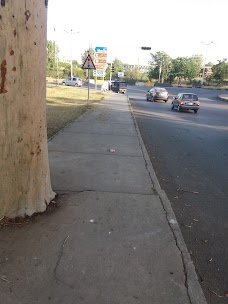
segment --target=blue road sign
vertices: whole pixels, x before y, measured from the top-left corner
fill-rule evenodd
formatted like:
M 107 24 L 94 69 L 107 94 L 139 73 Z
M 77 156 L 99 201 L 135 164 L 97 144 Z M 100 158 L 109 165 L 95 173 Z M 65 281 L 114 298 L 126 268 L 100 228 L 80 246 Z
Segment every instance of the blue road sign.
M 95 47 L 95 52 L 107 52 L 107 47 Z
M 106 73 L 105 71 L 101 70 L 93 70 L 93 76 L 101 77 L 105 77 Z

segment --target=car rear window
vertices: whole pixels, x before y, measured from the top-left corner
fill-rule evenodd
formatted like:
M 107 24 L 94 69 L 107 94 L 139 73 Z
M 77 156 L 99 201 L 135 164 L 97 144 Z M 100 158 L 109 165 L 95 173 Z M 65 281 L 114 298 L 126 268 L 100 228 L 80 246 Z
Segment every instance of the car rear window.
M 183 100 L 189 100 L 189 99 L 194 101 L 198 101 L 198 99 L 197 95 L 191 94 L 183 94 Z
M 156 91 L 159 92 L 167 92 L 167 90 L 163 88 L 157 88 Z

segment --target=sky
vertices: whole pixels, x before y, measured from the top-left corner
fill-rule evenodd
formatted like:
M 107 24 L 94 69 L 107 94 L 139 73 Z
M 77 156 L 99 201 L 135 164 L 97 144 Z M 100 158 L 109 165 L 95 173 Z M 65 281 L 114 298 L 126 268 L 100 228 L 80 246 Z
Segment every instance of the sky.
M 48 29 L 47 36 L 48 40 L 55 40 L 60 49 L 60 56 L 70 60 L 72 53 L 72 58 L 81 62 L 81 54 L 90 47 L 107 47 L 108 62 L 112 61 L 116 58 L 120 60 L 124 63 L 133 64 L 147 65 L 151 58 L 150 53 L 154 53 L 158 51 L 163 51 L 173 58 L 197 55 L 203 55 L 207 62 L 217 63 L 217 60 L 228 59 L 228 28 L 227 24 L 228 0 L 165 0 L 155 1 L 149 0 L 131 1 L 117 0 L 113 1 L 105 0 L 49 0 L 48 15 Z M 151 51 L 144 51 L 140 49 L 143 46 L 151 47 Z

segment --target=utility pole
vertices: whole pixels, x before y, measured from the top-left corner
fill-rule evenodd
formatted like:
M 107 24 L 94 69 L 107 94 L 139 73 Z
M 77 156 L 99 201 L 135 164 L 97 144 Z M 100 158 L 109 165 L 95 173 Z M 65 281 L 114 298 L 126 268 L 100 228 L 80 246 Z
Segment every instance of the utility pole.
M 71 36 L 70 40 L 71 46 L 70 44 L 71 56 L 71 79 L 73 76 L 73 66 L 72 53 L 72 29 L 70 30 Z
M 112 76 L 112 67 L 113 65 L 111 61 L 110 72 L 110 90 L 111 90 Z
M 77 34 L 81 32 L 80 31 L 76 32 L 73 32 L 73 29 L 71 29 L 70 32 L 65 30 L 64 31 L 69 34 L 70 34 L 70 55 L 71 57 L 70 61 L 71 69 L 71 79 L 73 76 L 73 66 L 72 51 L 72 36 L 73 34 Z
M 159 71 L 159 84 L 160 82 L 161 75 L 162 69 L 162 61 L 160 62 Z
M 55 45 L 55 55 L 56 71 L 56 85 L 59 85 L 59 58 L 57 49 L 57 45 L 56 32 L 55 28 L 54 27 L 55 37 L 55 43 L 54 41 Z
M 208 48 L 209 44 L 210 45 L 215 43 L 212 41 L 210 43 L 206 43 L 202 41 L 200 42 L 205 45 L 206 45 L 206 48 L 204 60 L 204 65 L 203 67 L 202 78 L 201 82 L 202 86 L 204 82 L 205 70 L 206 60 Z

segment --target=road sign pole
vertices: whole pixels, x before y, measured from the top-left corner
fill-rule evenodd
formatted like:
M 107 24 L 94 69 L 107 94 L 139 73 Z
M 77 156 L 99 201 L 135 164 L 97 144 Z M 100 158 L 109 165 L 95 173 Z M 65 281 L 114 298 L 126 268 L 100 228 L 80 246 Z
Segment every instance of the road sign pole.
M 111 88 L 112 74 L 112 64 L 111 62 L 110 73 L 110 88 L 109 86 L 110 90 L 111 92 Z
M 97 92 L 97 75 L 96 73 L 95 80 L 95 89 Z
M 88 98 L 87 102 L 89 103 L 90 87 L 90 69 L 88 69 Z

